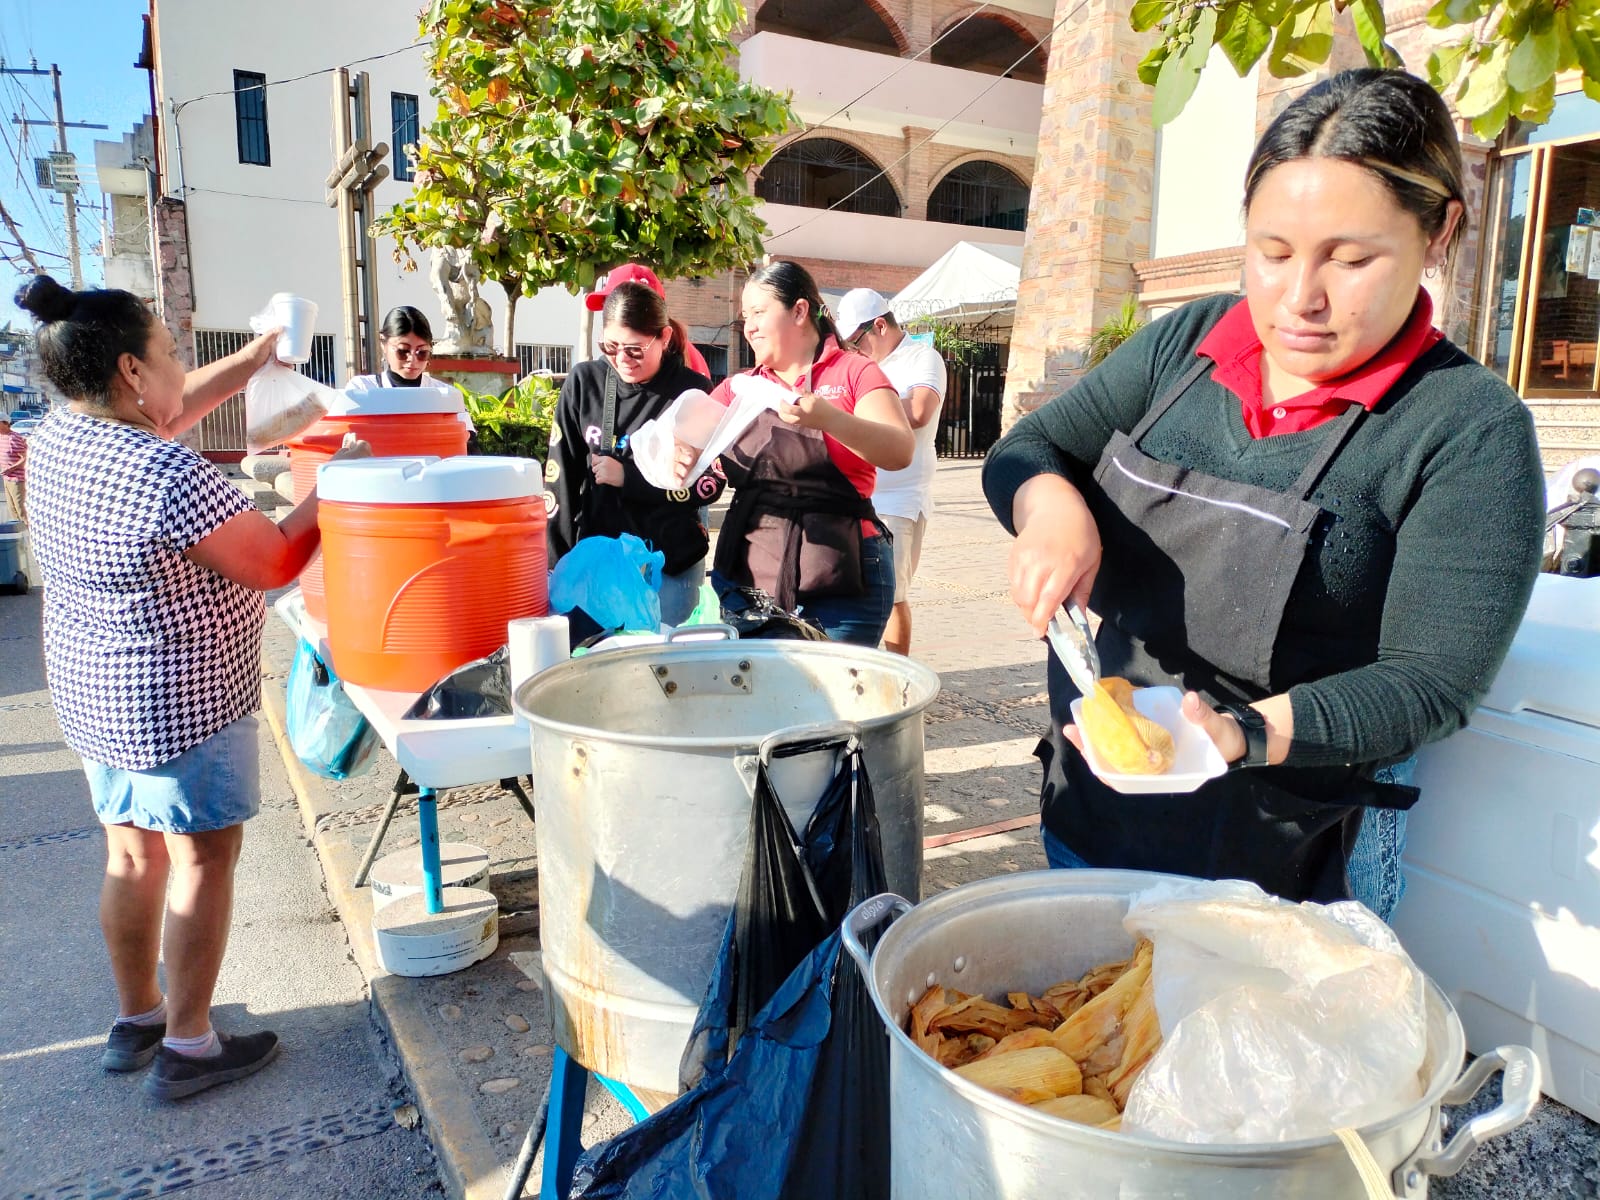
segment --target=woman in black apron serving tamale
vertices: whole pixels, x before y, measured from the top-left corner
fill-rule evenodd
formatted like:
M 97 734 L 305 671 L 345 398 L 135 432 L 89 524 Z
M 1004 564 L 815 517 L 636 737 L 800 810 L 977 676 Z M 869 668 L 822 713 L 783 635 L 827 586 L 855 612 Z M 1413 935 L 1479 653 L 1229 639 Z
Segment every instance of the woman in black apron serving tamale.
M 876 647 L 894 604 L 893 551 L 871 504 L 877 469 L 902 470 L 911 460 L 915 441 L 898 394 L 874 360 L 843 348 L 810 273 L 796 263 L 775 260 L 752 273 L 742 293 L 742 326 L 757 363 L 750 374 L 780 383 L 794 392 L 793 402 L 763 413 L 719 458 L 734 498 L 719 531 L 711 581 L 726 605 L 735 589 L 757 587 L 835 640 Z M 698 457 L 697 449 L 679 446 L 678 465 L 682 472 Z M 732 383 L 725 379 L 711 395 L 725 405 L 732 400 Z
M 1445 105 L 1427 84 L 1399 71 L 1347 71 L 1312 88 L 1275 119 L 1254 152 L 1245 182 L 1245 297 L 1198 300 L 1150 324 L 1069 391 L 1019 422 L 988 456 L 983 484 L 996 514 L 1016 535 L 1009 568 L 1012 597 L 1037 632 L 1069 597 L 1101 616 L 1097 645 L 1105 674 L 1185 689 L 1184 717 L 1204 727 L 1231 768 L 1190 794 L 1122 795 L 1088 769 L 1067 706 L 1076 693 L 1059 664 L 1050 662 L 1051 734 L 1041 743 L 1043 836 L 1051 865 L 1137 868 L 1252 880 L 1287 899 L 1365 898 L 1385 916 L 1399 895 L 1400 816 L 1418 793 L 1392 780 L 1418 747 L 1459 729 L 1487 689 L 1510 644 L 1539 568 L 1542 474 L 1530 418 L 1513 391 L 1436 332 L 1422 279 L 1445 268 L 1464 213 L 1458 140 Z M 1388 852 L 1353 877 L 1349 867 L 1365 822 L 1365 838 Z

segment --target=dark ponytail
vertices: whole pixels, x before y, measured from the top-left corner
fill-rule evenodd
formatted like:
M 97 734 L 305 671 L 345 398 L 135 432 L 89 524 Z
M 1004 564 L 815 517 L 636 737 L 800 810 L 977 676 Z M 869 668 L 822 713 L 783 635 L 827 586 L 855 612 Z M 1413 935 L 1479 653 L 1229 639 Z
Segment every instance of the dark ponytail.
M 23 285 L 15 295 L 15 304 L 38 319 L 37 348 L 48 381 L 65 396 L 102 407 L 110 407 L 119 358 L 125 353 L 141 359 L 146 356 L 154 319 L 144 302 L 129 292 L 109 289 L 74 292 L 47 275 L 37 275 Z
M 818 286 L 809 272 L 797 263 L 783 260 L 776 260 L 759 268 L 750 275 L 748 283 L 759 286 L 776 297 L 785 308 L 792 310 L 800 300 L 805 300 L 820 342 L 825 342 L 830 336 L 840 341 L 837 326 L 822 300 Z

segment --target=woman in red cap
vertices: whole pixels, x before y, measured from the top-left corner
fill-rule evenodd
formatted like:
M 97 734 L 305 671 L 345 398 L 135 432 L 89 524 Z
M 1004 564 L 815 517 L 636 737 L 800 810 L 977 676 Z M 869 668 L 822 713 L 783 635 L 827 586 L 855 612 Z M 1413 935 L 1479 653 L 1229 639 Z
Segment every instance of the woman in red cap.
M 593 312 L 601 312 L 612 290 L 620 284 L 627 282 L 639 283 L 647 287 L 664 300 L 666 296 L 664 286 L 661 281 L 649 268 L 639 264 L 627 264 L 617 267 L 597 281 L 594 291 L 586 297 L 585 302 L 588 309 Z M 688 369 L 710 379 L 711 375 L 708 364 L 696 346 L 685 336 L 682 340 L 682 356 L 684 364 Z

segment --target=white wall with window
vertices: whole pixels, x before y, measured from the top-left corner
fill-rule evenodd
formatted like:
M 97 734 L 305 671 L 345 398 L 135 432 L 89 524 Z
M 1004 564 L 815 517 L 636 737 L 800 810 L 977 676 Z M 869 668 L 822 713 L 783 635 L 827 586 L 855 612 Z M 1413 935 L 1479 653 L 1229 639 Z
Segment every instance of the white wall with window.
M 403 131 L 413 139 L 435 110 L 422 46 L 417 44 L 416 6 L 384 0 L 277 0 L 270 13 L 204 0 L 160 0 L 155 4 L 154 45 L 165 195 L 186 200 L 196 330 L 239 334 L 274 292 L 292 290 L 319 303 L 318 331 L 333 338 L 333 361 L 343 363 L 342 289 L 336 211 L 324 203 L 324 182 L 333 165 L 332 82 L 328 73 L 299 79 L 309 70 L 351 63 L 370 74 L 373 139 L 390 143 L 390 177 L 378 186 L 374 201 L 381 212 L 408 192 L 410 171 L 395 135 Z M 517 304 L 516 343 L 572 345 L 579 326 L 579 302 L 561 289 L 548 289 Z M 395 261 L 393 241 L 382 239 L 377 246 L 379 317 L 394 305 L 411 304 L 436 319 L 439 305 L 428 283 L 425 253 L 411 272 Z M 499 325 L 505 302 L 498 284 L 482 289 Z

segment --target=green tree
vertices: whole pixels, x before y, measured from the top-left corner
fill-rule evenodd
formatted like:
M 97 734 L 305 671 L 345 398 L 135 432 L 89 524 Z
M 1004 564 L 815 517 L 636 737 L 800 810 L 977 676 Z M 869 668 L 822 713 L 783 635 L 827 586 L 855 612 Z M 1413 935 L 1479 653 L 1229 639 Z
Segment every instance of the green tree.
M 1425 16 L 1430 27 L 1461 31 L 1429 56 L 1428 81 L 1450 100 L 1481 138 L 1496 137 L 1511 117 L 1535 123 L 1547 120 L 1553 108 L 1556 74 L 1576 68 L 1582 73 L 1584 92 L 1600 100 L 1600 4 L 1594 0 L 1437 0 Z M 1282 79 L 1302 75 L 1326 63 L 1333 48 L 1335 16 L 1348 9 L 1368 61 L 1375 66 L 1399 66 L 1400 58 L 1388 44 L 1381 0 L 1136 0 L 1130 19 L 1135 30 L 1157 30 L 1160 40 L 1139 65 L 1140 78 L 1155 89 L 1154 120 L 1158 126 L 1170 121 L 1186 105 L 1214 46 L 1219 46 L 1241 78 L 1265 54 L 1269 73 Z
M 510 354 L 516 300 L 553 284 L 579 292 L 614 265 L 641 258 L 664 276 L 714 273 L 746 265 L 761 255 L 763 226 L 755 214 L 748 176 L 770 156 L 775 138 L 796 121 L 785 97 L 741 81 L 729 58 L 730 34 L 744 16 L 737 0 L 432 0 L 420 19 L 439 106 L 437 119 L 422 132 L 416 151 L 416 186 L 410 197 L 375 222 L 374 231 L 394 236 L 401 265 L 414 270 L 413 248 L 468 247 L 484 278 L 501 284 L 508 301 L 501 342 Z

